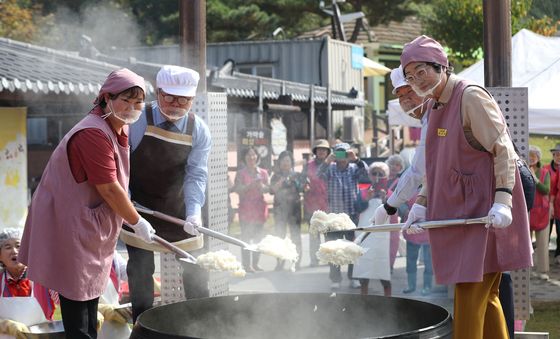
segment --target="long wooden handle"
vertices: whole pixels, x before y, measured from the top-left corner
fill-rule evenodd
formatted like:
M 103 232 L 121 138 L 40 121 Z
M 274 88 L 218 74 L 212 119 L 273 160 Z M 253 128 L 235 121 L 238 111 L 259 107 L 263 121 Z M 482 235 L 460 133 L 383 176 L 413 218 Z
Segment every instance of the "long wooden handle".
M 239 239 L 230 236 L 220 232 L 212 230 L 208 228 L 202 226 L 197 228 L 199 232 L 218 239 L 243 248 L 250 251 L 256 251 L 255 247 Z M 137 211 L 150 215 L 162 220 L 181 226 L 185 225 L 185 220 L 168 215 L 161 212 L 155 211 L 147 208 L 136 203 L 133 203 Z
M 159 236 L 155 235 L 152 235 L 152 239 L 156 242 L 174 253 L 178 256 L 193 264 L 196 264 L 197 260 L 196 258 L 187 252 L 176 246 L 164 239 Z
M 465 225 L 472 224 L 484 224 L 488 223 L 488 218 L 486 215 L 485 217 L 466 219 L 455 219 L 432 221 L 426 221 L 415 224 L 424 229 L 437 228 L 455 226 Z M 370 232 L 381 232 L 400 231 L 405 224 L 403 223 L 396 224 L 391 224 L 375 225 L 364 227 L 359 227 L 353 230 L 359 231 Z

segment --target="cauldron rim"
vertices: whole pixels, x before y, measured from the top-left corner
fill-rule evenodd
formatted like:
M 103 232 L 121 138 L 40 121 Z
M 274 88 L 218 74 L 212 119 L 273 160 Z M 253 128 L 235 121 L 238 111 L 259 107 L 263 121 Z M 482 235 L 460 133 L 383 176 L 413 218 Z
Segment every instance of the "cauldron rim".
M 333 297 L 333 293 L 325 293 L 315 292 L 307 293 L 280 292 L 276 293 L 240 293 L 221 296 L 209 297 L 191 300 L 188 300 L 156 306 L 146 311 L 139 316 L 134 326 L 133 333 L 135 329 L 140 328 L 144 334 L 151 336 L 165 335 L 168 338 L 200 338 L 198 337 L 191 337 L 187 335 L 177 335 L 150 327 L 142 323 L 142 318 L 166 308 L 175 307 L 179 304 L 184 304 L 190 302 L 201 301 L 210 299 L 214 300 L 218 299 L 222 300 L 240 297 L 260 297 L 284 295 L 289 296 L 305 296 L 328 297 Z M 451 314 L 442 306 L 425 301 L 399 297 L 388 297 L 377 295 L 372 295 L 362 296 L 357 294 L 345 293 L 336 293 L 334 297 L 338 296 L 356 298 L 356 297 L 377 298 L 397 300 L 411 304 L 427 304 L 434 308 L 434 310 L 438 309 L 446 314 L 444 318 L 435 324 L 410 331 L 402 332 L 395 334 L 371 337 L 360 337 L 355 339 L 379 339 L 402 338 L 423 338 L 422 335 L 435 330 L 441 327 L 444 331 L 447 323 L 450 329 L 452 319 Z M 452 332 L 446 332 L 447 335 Z

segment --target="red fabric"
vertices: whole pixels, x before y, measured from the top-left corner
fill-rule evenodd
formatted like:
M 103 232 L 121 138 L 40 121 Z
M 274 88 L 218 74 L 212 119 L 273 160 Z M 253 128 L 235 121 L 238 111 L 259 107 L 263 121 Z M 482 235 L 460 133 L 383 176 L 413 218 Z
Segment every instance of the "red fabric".
M 31 283 L 29 279 L 25 278 L 17 281 L 10 279 L 6 279 L 6 290 L 2 292 L 4 297 L 27 297 L 31 295 Z
M 108 184 L 117 181 L 117 166 L 115 160 L 114 149 L 111 142 L 103 131 L 97 129 L 89 128 L 77 132 L 71 139 L 68 144 L 68 155 L 71 171 L 77 183 L 81 183 L 86 181 L 92 185 Z M 120 145 L 124 147 L 128 147 L 128 135 L 124 131 L 116 137 Z M 99 115 L 99 110 L 95 110 L 90 113 Z
M 411 141 L 419 141 L 421 136 L 421 128 L 417 127 L 409 127 L 409 137 Z
M 530 229 L 535 231 L 539 231 L 543 229 L 548 225 L 549 221 L 549 196 L 541 193 L 537 190 L 536 190 L 532 209 L 530 211 Z M 541 168 L 539 172 L 539 178 L 540 182 L 544 182 L 546 176 L 548 172 L 545 168 Z
M 113 285 L 118 294 L 119 298 L 119 301 L 122 296 L 122 291 L 121 291 L 119 282 L 116 270 L 114 260 L 110 271 L 110 281 Z
M 555 198 L 553 207 L 554 209 L 553 214 L 553 218 L 560 219 L 560 180 L 558 180 L 559 177 L 558 170 L 554 171 L 549 163 L 542 167 L 547 170 L 550 174 L 550 181 L 551 187 L 549 196 L 552 200 L 553 196 Z
M 255 223 L 264 224 L 268 215 L 268 209 L 265 201 L 263 192 L 258 187 L 253 187 L 239 194 L 239 205 L 238 210 L 239 218 L 242 223 Z M 236 181 L 243 185 L 249 185 L 258 180 L 264 183 L 268 183 L 268 173 L 265 169 L 257 168 L 258 172 L 256 177 L 252 176 L 246 168 L 242 168 L 237 175 Z
M 318 169 L 319 167 L 314 159 L 308 161 L 307 166 L 307 177 L 309 181 L 309 190 L 305 193 L 304 202 L 304 208 L 306 213 L 310 215 L 317 210 L 321 210 L 328 213 L 328 202 L 327 185 L 326 181 L 318 176 Z

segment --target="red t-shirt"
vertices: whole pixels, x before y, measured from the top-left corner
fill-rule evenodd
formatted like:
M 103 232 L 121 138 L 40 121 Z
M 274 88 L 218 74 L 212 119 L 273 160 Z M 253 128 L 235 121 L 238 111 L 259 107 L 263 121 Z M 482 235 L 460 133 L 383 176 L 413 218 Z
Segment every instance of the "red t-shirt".
M 71 171 L 77 183 L 87 182 L 92 185 L 108 184 L 117 181 L 117 167 L 112 142 L 103 131 L 93 128 L 89 128 L 76 132 L 69 141 L 67 148 L 68 155 Z M 128 136 L 123 131 L 117 138 L 119 144 L 124 147 L 128 147 Z M 94 110 L 89 114 L 101 114 Z M 110 125 L 109 121 L 105 121 Z

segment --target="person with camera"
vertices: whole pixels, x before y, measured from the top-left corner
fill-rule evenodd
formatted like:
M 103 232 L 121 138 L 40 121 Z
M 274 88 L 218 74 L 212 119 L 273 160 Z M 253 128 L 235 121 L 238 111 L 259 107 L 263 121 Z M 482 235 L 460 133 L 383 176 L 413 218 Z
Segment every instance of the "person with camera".
M 326 161 L 319 167 L 319 176 L 323 178 L 327 183 L 328 202 L 329 206 L 329 212 L 334 213 L 346 213 L 356 225 L 358 223 L 359 215 L 355 205 L 357 198 L 359 177 L 367 177 L 367 166 L 364 161 L 360 160 L 347 143 L 339 143 L 334 146 L 334 152 L 328 156 Z M 340 266 L 329 264 L 330 268 L 329 277 L 332 283 L 331 288 L 335 290 L 339 289 L 342 278 Z M 327 241 L 345 238 L 350 241 L 354 240 L 354 231 L 341 231 L 339 232 L 331 232 L 326 234 Z M 349 264 L 347 275 L 350 280 L 350 286 L 354 288 L 360 288 L 359 280 L 352 280 L 352 273 L 353 265 Z
M 318 176 L 318 169 L 325 161 L 328 156 L 331 152 L 331 148 L 327 140 L 323 139 L 317 139 L 314 143 L 312 148 L 313 158 L 307 161 L 302 172 L 302 177 L 305 178 L 304 195 L 304 216 L 306 221 L 310 222 L 313 213 L 318 210 L 328 212 L 327 188 L 326 183 L 323 179 Z M 309 234 L 309 240 L 310 267 L 318 266 L 318 260 L 315 253 L 319 250 L 321 240 L 321 234 Z
M 291 151 L 283 151 L 279 156 L 277 160 L 277 168 L 271 179 L 270 189 L 270 193 L 274 195 L 274 200 L 273 205 L 274 211 L 275 231 L 277 236 L 281 238 L 285 238 L 289 229 L 290 238 L 295 245 L 300 256 L 295 264 L 296 269 L 300 268 L 302 241 L 301 240 L 301 198 L 300 193 L 302 193 L 304 185 L 301 181 L 301 176 L 293 170 L 294 159 Z M 283 260 L 278 259 L 275 270 L 279 271 L 283 269 L 284 264 Z

